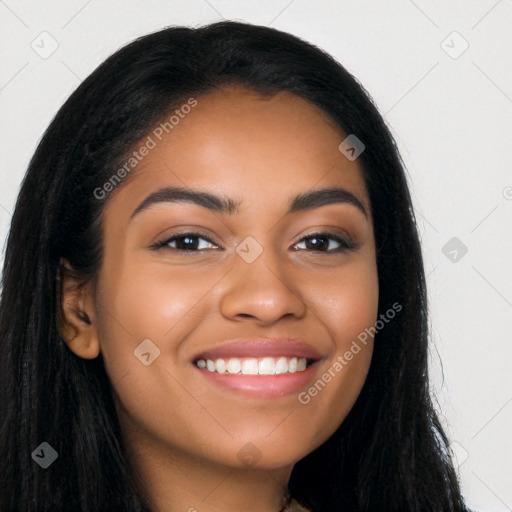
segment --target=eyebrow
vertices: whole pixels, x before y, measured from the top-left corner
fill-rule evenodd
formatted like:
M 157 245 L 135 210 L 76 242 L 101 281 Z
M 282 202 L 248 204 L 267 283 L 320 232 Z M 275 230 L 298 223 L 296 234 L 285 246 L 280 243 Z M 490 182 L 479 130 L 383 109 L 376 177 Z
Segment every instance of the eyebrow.
M 238 214 L 241 202 L 222 195 L 215 195 L 209 192 L 177 187 L 164 187 L 152 193 L 138 205 L 131 215 L 130 220 L 138 214 L 153 205 L 159 203 L 192 203 L 216 212 L 229 215 Z M 341 203 L 353 205 L 368 218 L 368 213 L 362 202 L 352 193 L 345 189 L 338 187 L 333 187 L 310 191 L 297 195 L 290 200 L 287 214 L 312 209 L 331 204 Z

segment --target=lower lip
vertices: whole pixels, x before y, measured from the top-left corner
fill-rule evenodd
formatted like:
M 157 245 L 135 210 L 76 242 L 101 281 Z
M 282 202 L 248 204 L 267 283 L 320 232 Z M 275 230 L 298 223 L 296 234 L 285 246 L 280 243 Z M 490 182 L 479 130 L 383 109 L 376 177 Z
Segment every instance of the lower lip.
M 194 363 L 194 367 L 207 379 L 211 382 L 225 388 L 233 390 L 249 396 L 265 398 L 277 398 L 286 396 L 297 392 L 304 388 L 312 379 L 316 371 L 318 364 L 318 360 L 310 365 L 304 370 L 299 372 L 278 374 L 276 375 L 251 375 L 210 372 L 210 371 L 198 368 Z

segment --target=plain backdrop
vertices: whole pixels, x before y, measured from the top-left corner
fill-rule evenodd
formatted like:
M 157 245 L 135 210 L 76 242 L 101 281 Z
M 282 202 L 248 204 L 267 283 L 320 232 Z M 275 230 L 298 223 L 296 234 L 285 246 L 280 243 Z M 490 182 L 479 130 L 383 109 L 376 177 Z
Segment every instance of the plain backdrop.
M 469 505 L 479 511 L 512 511 L 512 341 L 510 336 L 512 313 L 512 172 L 512 0 L 449 1 L 405 0 L 385 1 L 310 1 L 304 0 L 248 1 L 209 0 L 177 1 L 124 1 L 77 0 L 40 2 L 0 0 L 0 234 L 3 246 L 19 187 L 29 161 L 45 129 L 71 92 L 109 55 L 132 39 L 170 25 L 197 26 L 227 18 L 271 26 L 302 37 L 334 55 L 368 90 L 391 129 L 406 164 L 422 240 L 429 291 L 432 330 L 431 375 L 443 421 L 455 449 L 464 494 Z

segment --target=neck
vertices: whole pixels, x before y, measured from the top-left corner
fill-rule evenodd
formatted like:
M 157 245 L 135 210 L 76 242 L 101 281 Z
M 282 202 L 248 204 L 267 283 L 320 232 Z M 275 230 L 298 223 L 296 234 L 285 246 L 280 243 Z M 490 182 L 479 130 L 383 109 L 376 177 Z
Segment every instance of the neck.
M 123 430 L 123 443 L 128 462 L 139 490 L 146 498 L 153 512 L 240 512 L 278 512 L 283 507 L 287 485 L 293 466 L 268 470 L 251 468 L 236 468 L 220 464 L 163 446 L 148 438 L 147 434 L 125 426 Z

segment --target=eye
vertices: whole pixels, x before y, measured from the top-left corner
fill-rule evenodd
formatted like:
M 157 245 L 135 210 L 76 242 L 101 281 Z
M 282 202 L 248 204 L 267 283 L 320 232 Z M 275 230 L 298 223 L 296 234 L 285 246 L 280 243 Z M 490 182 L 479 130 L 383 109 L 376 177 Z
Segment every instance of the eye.
M 196 232 L 186 232 L 182 233 L 176 234 L 171 237 L 157 243 L 152 246 L 153 249 L 166 248 L 174 251 L 178 251 L 186 253 L 199 252 L 209 248 L 204 246 L 210 244 L 211 244 L 218 248 L 211 239 L 204 234 Z M 201 243 L 196 242 L 199 238 L 208 243 L 200 247 Z M 176 244 L 175 248 L 170 244 Z
M 207 235 L 197 232 L 186 232 L 176 234 L 157 243 L 152 246 L 153 249 L 167 249 L 184 253 L 200 252 L 209 249 L 208 245 L 219 248 Z M 306 249 L 311 252 L 340 253 L 349 250 L 353 251 L 357 249 L 357 245 L 350 240 L 331 233 L 315 233 L 303 238 L 295 247 L 301 244 L 305 244 Z M 333 249 L 328 249 L 332 240 L 338 245 Z M 202 240 L 206 242 L 202 247 L 198 240 Z M 295 251 L 304 249 L 294 249 Z
M 357 249 L 357 245 L 351 240 L 340 237 L 332 233 L 314 233 L 302 239 L 298 244 L 305 243 L 306 249 L 315 252 L 340 253 L 349 250 L 353 251 Z M 333 239 L 338 246 L 333 249 L 325 250 L 330 244 Z

